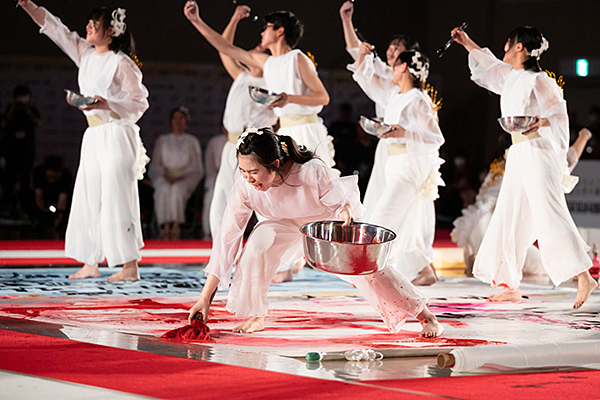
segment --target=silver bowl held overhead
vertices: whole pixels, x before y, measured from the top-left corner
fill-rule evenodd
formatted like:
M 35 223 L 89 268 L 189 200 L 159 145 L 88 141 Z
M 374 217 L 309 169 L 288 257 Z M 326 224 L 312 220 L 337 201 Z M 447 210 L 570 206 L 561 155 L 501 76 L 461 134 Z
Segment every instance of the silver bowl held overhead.
M 84 108 L 91 104 L 92 104 L 98 101 L 95 98 L 83 95 L 79 93 L 72 91 L 68 89 L 65 89 L 67 103 L 75 107 L 80 108 Z
M 266 106 L 270 105 L 281 98 L 280 94 L 258 87 L 253 86 L 249 86 L 249 93 L 251 98 L 255 101 Z
M 395 129 L 393 127 L 375 119 L 364 116 L 361 116 L 359 122 L 359 123 L 363 130 L 367 133 L 378 137 L 384 134 L 386 134 Z
M 538 118 L 535 116 L 509 116 L 505 117 L 498 118 L 498 121 L 503 130 L 508 133 L 515 134 L 519 134 L 528 131 L 533 123 L 537 122 Z
M 304 253 L 307 263 L 313 267 L 332 273 L 346 275 L 365 275 L 374 273 L 384 268 L 388 259 L 393 241 L 396 237 L 395 232 L 382 227 L 365 223 L 359 223 L 353 222 L 350 226 L 344 227 L 342 221 L 318 221 L 303 225 L 300 230 L 303 235 L 303 243 Z

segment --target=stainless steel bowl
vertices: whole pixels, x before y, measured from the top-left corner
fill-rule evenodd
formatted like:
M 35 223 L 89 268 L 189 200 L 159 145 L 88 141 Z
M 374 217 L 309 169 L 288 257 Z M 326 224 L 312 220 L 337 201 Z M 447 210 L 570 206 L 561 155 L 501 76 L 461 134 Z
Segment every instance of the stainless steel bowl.
M 359 122 L 359 123 L 363 130 L 369 134 L 373 135 L 378 137 L 384 134 L 391 132 L 395 128 L 382 122 L 365 116 L 361 116 Z
M 385 267 L 391 249 L 392 241 L 396 238 L 396 234 L 391 230 L 378 226 L 365 223 L 353 223 L 347 227 L 343 227 L 341 221 L 319 221 L 304 225 L 299 229 L 303 234 L 304 255 L 308 264 L 323 271 L 345 275 L 365 275 L 374 273 Z
M 538 118 L 535 116 L 509 116 L 505 117 L 498 118 L 498 121 L 501 127 L 507 132 L 512 134 L 521 133 L 528 131 L 533 123 L 537 122 Z
M 250 97 L 255 101 L 266 106 L 268 106 L 281 98 L 281 95 L 271 91 L 258 87 L 253 86 L 249 86 Z
M 91 104 L 95 103 L 97 101 L 94 97 L 85 96 L 79 93 L 72 91 L 68 89 L 65 89 L 67 102 L 71 105 L 78 108 L 84 108 Z

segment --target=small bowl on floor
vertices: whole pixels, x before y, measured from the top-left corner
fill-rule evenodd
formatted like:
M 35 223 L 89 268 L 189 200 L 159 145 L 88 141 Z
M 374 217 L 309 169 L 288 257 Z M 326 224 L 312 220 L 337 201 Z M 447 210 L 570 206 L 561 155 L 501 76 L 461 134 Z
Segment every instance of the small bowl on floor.
M 366 223 L 354 222 L 345 228 L 342 221 L 318 221 L 303 225 L 300 230 L 303 235 L 303 245 L 305 258 L 309 265 L 327 272 L 345 275 L 365 275 L 374 273 L 384 268 L 388 259 L 393 241 L 397 236 L 394 232 L 386 228 Z

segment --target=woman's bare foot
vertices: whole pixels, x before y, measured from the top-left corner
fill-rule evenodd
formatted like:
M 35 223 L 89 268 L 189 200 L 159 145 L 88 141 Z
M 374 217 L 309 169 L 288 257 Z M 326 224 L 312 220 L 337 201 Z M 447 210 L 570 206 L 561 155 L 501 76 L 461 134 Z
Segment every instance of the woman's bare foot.
M 85 264 L 74 274 L 72 274 L 67 277 L 70 279 L 74 279 L 95 278 L 99 278 L 100 274 L 98 264 L 88 265 L 89 264 Z
M 288 270 L 279 272 L 275 274 L 276 275 L 272 278 L 271 283 L 276 283 L 291 282 L 293 279 L 292 269 L 289 269 Z
M 306 262 L 305 258 L 303 257 L 302 257 L 295 261 L 292 269 L 292 273 L 295 274 L 299 273 L 300 270 L 305 266 Z
M 121 271 L 115 273 L 106 279 L 107 282 L 134 281 L 140 280 L 138 265 L 136 260 L 125 263 Z
M 444 330 L 442 326 L 438 321 L 436 317 L 426 308 L 416 317 L 422 326 L 421 336 L 428 338 L 433 338 L 438 337 L 442 335 Z
M 260 331 L 264 330 L 264 317 L 252 317 L 247 321 L 243 324 L 236 327 L 233 330 L 234 333 L 251 333 L 256 331 Z
M 427 286 L 431 285 L 435 283 L 439 280 L 436 273 L 435 269 L 431 263 L 420 271 L 418 276 L 411 283 L 416 286 Z
M 576 300 L 573 306 L 574 309 L 579 309 L 589 297 L 594 290 L 598 288 L 598 284 L 590 274 L 588 270 L 577 275 L 578 281 L 578 289 L 577 293 Z
M 515 291 L 507 290 L 504 292 L 500 294 L 488 297 L 487 301 L 490 302 L 517 302 L 522 300 L 522 296 L 519 288 L 518 287 Z

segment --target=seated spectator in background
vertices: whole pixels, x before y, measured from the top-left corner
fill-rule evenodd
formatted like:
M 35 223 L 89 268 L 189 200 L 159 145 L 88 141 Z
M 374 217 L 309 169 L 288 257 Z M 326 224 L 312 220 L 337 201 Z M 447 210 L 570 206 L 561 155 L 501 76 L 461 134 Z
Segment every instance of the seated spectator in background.
M 204 194 L 202 216 L 202 226 L 204 238 L 210 240 L 211 236 L 210 223 L 210 209 L 213 196 L 216 179 L 220 168 L 223 149 L 228 140 L 228 132 L 222 124 L 221 129 L 221 134 L 213 136 L 209 141 L 205 151 L 205 169 L 206 173 L 204 179 Z
M 200 142 L 195 136 L 185 133 L 190 119 L 189 111 L 184 107 L 178 107 L 171 111 L 170 118 L 172 129 L 172 133 L 160 136 L 155 145 L 149 172 L 155 189 L 154 193 L 155 211 L 158 223 L 161 227 L 160 239 L 178 240 L 180 236 L 180 224 L 185 222 L 185 212 L 186 204 L 198 185 L 204 173 Z
M 19 210 L 19 200 L 23 201 L 30 188 L 31 175 L 35 157 L 35 130 L 41 126 L 40 112 L 33 106 L 31 100 L 32 94 L 29 86 L 17 85 L 13 91 L 13 103 L 8 106 L 2 118 L 1 127 L 4 132 L 1 148 L 6 161 L 6 172 L 4 192 L 5 199 L 13 212 Z
M 50 155 L 44 160 L 43 164 L 34 168 L 33 173 L 34 207 L 33 205 L 31 215 L 45 238 L 52 239 L 64 238 L 69 211 L 73 190 L 73 177 L 70 171 L 65 168 L 62 158 L 55 155 Z

